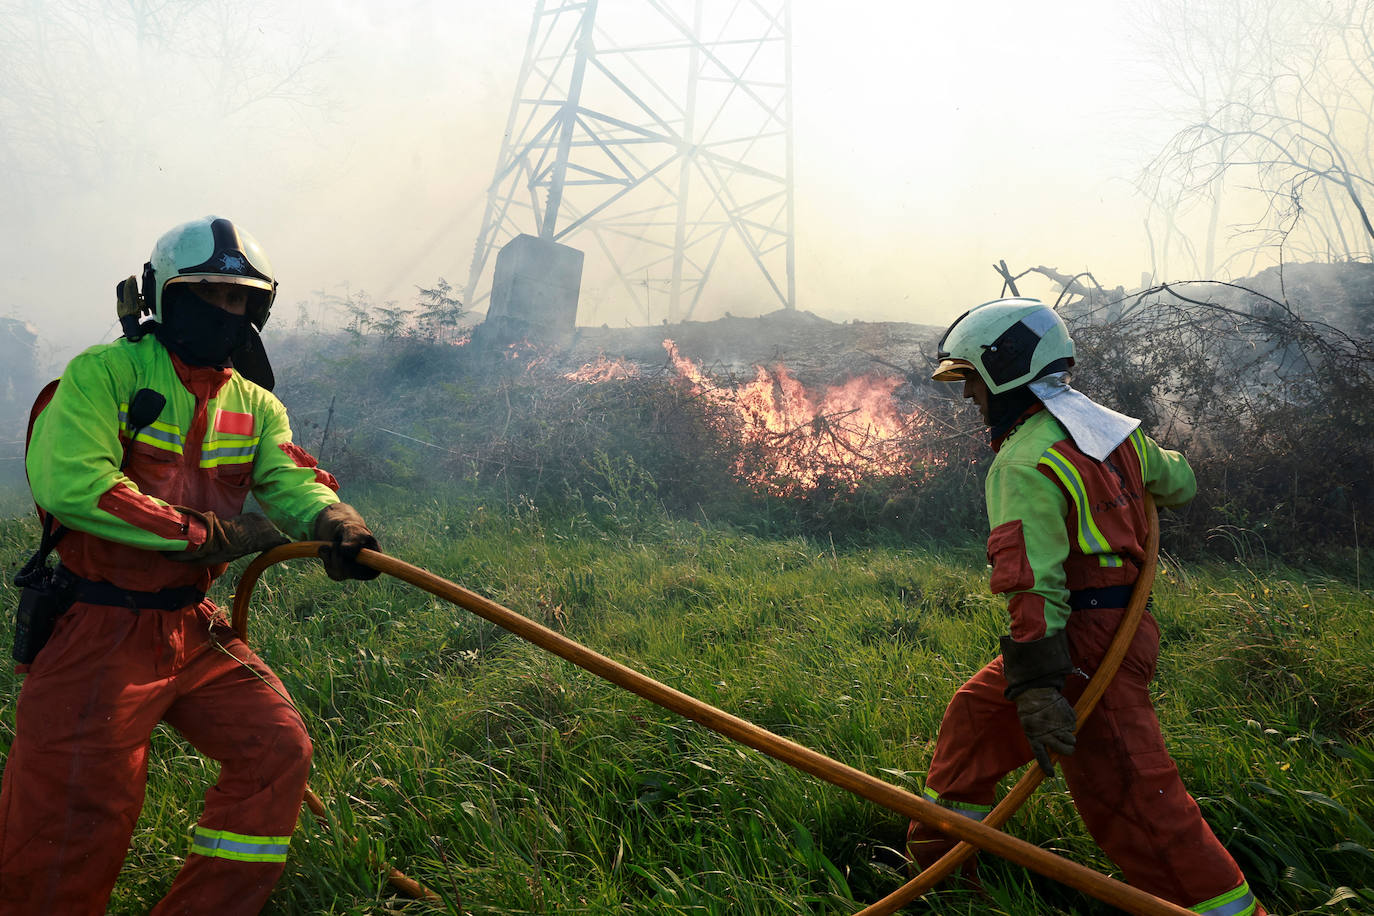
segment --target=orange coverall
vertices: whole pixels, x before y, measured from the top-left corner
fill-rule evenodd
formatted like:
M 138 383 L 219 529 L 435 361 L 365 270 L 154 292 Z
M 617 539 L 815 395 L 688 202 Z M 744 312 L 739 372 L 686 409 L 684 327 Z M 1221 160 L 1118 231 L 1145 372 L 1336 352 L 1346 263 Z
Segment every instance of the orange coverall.
M 1189 501 L 1196 489 L 1193 473 L 1179 453 L 1163 449 L 1137 429 L 1101 463 L 1081 453 L 1058 420 L 1037 405 L 1009 435 L 993 446 L 999 450 L 985 485 L 992 532 L 988 542 L 992 592 L 1008 595 L 1011 637 L 1034 641 L 1065 628 L 1074 669 L 1061 692 L 1075 703 L 1113 640 L 1142 557 L 1148 526 L 1141 498 L 1147 488 L 1163 506 Z M 1078 733 L 1075 752 L 1060 761 L 1073 801 L 1090 833 L 1132 885 L 1205 916 L 1264 916 L 1241 871 L 1203 819 L 1166 748 L 1149 693 L 1159 651 L 1159 627 L 1147 612 L 1115 678 Z M 1000 654 L 958 689 L 944 713 L 924 792 L 929 799 L 979 820 L 992 808 L 998 781 L 1033 758 L 1013 701 L 1006 699 L 1007 683 Z M 932 864 L 954 841 L 915 821 L 908 834 L 910 852 L 922 867 Z
M 176 505 L 229 517 L 239 514 L 250 490 L 280 529 L 302 539 L 319 510 L 337 501 L 334 481 L 291 441 L 284 409 L 274 396 L 228 369 L 188 366 L 151 337 L 95 347 L 72 360 L 51 398 L 36 404 L 28 466 L 35 501 L 70 529 L 57 547 L 65 568 L 93 585 L 59 618 L 51 639 L 29 668 L 16 709 L 16 737 L 6 760 L 0 797 L 0 914 L 103 914 L 144 800 L 149 737 L 160 720 L 221 766 L 194 830 L 187 859 L 154 914 L 250 914 L 259 912 L 281 873 L 300 808 L 311 757 L 309 735 L 276 675 L 235 635 L 212 602 L 198 597 L 225 568 L 175 562 L 162 554 L 196 547 L 206 539 L 204 525 Z M 157 422 L 141 431 L 128 429 L 126 410 L 135 391 L 146 386 L 166 396 Z

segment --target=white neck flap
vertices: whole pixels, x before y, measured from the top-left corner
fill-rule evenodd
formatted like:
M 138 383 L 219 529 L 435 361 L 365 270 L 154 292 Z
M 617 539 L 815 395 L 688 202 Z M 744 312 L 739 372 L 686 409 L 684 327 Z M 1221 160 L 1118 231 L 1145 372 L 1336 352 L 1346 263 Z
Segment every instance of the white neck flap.
M 1129 417 L 1096 403 L 1070 386 L 1068 372 L 1059 372 L 1048 375 L 1030 383 L 1028 387 L 1067 431 L 1081 451 L 1098 461 L 1105 460 L 1140 424 L 1139 420 Z

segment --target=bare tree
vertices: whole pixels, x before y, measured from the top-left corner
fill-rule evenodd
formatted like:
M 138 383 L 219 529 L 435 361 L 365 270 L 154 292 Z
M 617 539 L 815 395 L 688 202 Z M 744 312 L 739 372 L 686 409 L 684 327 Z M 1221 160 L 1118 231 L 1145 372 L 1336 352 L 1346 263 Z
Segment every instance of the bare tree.
M 1374 492 L 1368 471 L 1374 459 L 1374 420 L 1368 406 L 1374 398 L 1374 345 L 1363 317 L 1374 280 L 1374 265 L 1363 263 L 1288 265 L 1236 283 L 1216 281 L 1166 282 L 1135 291 L 1103 288 L 1089 271 L 1070 276 L 1043 265 L 1015 272 L 1003 261 L 994 266 L 1006 292 L 1032 273 L 1053 281 L 1062 291 L 1055 306 L 1072 331 L 1081 370 L 1073 383 L 1095 398 L 1141 420 L 1152 434 L 1187 453 L 1199 478 L 1199 497 L 1178 521 L 1187 538 L 1219 548 L 1310 556 L 1314 546 L 1356 559 L 1374 513 Z
M 1269 72 L 1275 53 L 1269 0 L 1241 0 L 1233 4 L 1199 6 L 1183 0 L 1162 0 L 1137 6 L 1147 49 L 1162 76 L 1190 105 L 1187 117 L 1194 121 L 1206 121 L 1224 100 L 1237 97 L 1256 73 Z M 1156 225 L 1160 231 L 1155 276 L 1169 276 L 1170 256 L 1176 246 L 1188 260 L 1191 273 L 1210 278 L 1215 273 L 1222 200 L 1222 175 L 1197 176 L 1160 156 L 1145 172 L 1140 180 L 1152 205 L 1147 227 L 1154 237 Z M 1180 218 L 1199 206 L 1207 208 L 1206 228 L 1195 245 L 1180 226 Z
M 320 107 L 326 95 L 314 74 L 327 55 L 316 40 L 286 19 L 282 6 L 261 0 L 0 0 L 0 185 L 9 200 L 40 199 L 54 187 L 82 189 L 119 178 L 125 165 L 147 152 L 149 126 L 196 122 L 208 116 L 227 117 L 267 103 L 282 103 L 299 108 Z
M 1235 3 L 1190 5 L 1181 1 L 1154 5 L 1151 49 L 1177 89 L 1194 101 L 1193 115 L 1145 170 L 1141 182 L 1162 231 L 1156 242 L 1164 259 L 1173 250 L 1202 254 L 1191 267 L 1207 279 L 1228 273 L 1228 260 L 1250 257 L 1242 272 L 1253 271 L 1256 256 L 1277 246 L 1283 258 L 1322 260 L 1368 259 L 1374 252 L 1374 228 L 1367 209 L 1374 163 L 1370 132 L 1374 111 L 1374 52 L 1370 31 L 1374 21 L 1374 0 L 1337 0 L 1328 4 L 1298 0 L 1239 0 Z M 1207 226 L 1195 243 L 1179 238 L 1179 218 L 1200 204 L 1208 208 Z M 1230 229 L 1241 243 L 1225 259 L 1216 253 L 1227 216 Z

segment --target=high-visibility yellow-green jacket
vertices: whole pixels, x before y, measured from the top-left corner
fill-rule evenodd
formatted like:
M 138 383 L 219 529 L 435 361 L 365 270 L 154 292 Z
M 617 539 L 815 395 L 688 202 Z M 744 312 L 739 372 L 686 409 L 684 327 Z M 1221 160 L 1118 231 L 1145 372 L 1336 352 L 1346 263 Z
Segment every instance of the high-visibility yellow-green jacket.
M 319 510 L 338 501 L 332 476 L 316 468 L 314 459 L 293 443 L 285 408 L 274 395 L 230 369 L 189 366 L 149 335 L 134 343 L 124 339 L 88 349 L 70 361 L 46 405 L 37 404 L 25 465 L 35 503 L 70 531 L 57 546 L 64 565 L 81 577 L 140 592 L 190 585 L 204 590 L 226 567 L 202 567 L 170 560 L 161 553 L 199 547 L 206 538 L 205 524 L 176 505 L 228 518 L 241 513 L 250 491 L 266 514 L 288 537 L 306 539 Z M 148 387 L 167 400 L 153 424 L 137 431 L 129 429 L 128 410 L 135 393 Z
M 1060 631 L 1070 617 L 1070 592 L 1133 584 L 1143 561 L 1148 525 L 1142 499 L 1147 489 L 1162 507 L 1190 502 L 1196 491 L 1195 474 L 1181 453 L 1163 448 L 1138 428 L 1102 462 L 1082 453 L 1059 421 L 1038 406 L 996 446 L 997 452 L 984 485 L 991 532 L 987 548 L 993 593 L 1008 595 L 1011 636 L 1018 641 L 1035 640 Z

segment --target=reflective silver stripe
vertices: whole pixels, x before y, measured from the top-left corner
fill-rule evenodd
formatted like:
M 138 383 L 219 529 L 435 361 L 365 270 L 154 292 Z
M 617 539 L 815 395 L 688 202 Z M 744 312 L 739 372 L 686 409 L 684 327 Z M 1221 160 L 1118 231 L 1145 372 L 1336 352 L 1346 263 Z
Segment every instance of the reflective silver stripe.
M 286 860 L 290 836 L 259 836 L 239 834 L 230 831 L 209 829 L 197 826 L 194 833 L 192 852 L 200 855 L 247 862 L 282 862 Z
M 244 446 L 213 445 L 205 449 L 201 454 L 219 457 L 245 456 L 254 454 L 257 450 L 257 443 Z
M 1192 910 L 1202 916 L 1250 916 L 1256 908 L 1256 901 L 1248 886 L 1248 882 L 1227 893 L 1194 906 Z

